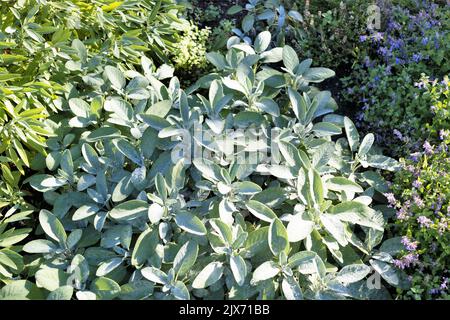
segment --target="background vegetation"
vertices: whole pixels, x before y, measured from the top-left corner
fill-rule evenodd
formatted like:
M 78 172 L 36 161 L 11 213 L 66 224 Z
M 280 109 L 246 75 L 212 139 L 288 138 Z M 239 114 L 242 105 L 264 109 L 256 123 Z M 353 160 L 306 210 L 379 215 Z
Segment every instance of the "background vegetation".
M 442 299 L 448 299 L 449 231 L 449 79 L 450 7 L 443 1 L 402 0 L 388 1 L 347 1 L 259 0 L 243 1 L 107 0 L 91 1 L 5 0 L 0 6 L 0 299 Z M 177 148 L 181 130 L 192 130 L 194 121 L 213 131 L 218 138 L 226 136 L 226 129 L 277 129 L 282 133 L 274 142 L 280 150 L 279 165 L 245 166 L 216 157 L 216 161 L 170 162 L 170 152 Z M 380 28 L 370 28 L 371 4 L 380 10 Z M 379 277 L 380 288 L 368 288 Z

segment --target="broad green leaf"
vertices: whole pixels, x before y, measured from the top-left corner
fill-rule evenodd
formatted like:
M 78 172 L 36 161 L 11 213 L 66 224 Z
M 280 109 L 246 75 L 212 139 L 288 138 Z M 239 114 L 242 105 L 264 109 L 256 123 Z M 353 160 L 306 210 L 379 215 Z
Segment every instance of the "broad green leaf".
M 122 258 L 114 258 L 107 261 L 101 263 L 98 268 L 96 272 L 96 276 L 99 277 L 105 276 L 114 270 L 122 264 L 123 260 Z
M 154 254 L 156 247 L 159 241 L 158 232 L 155 230 L 149 228 L 140 234 L 136 242 L 134 249 L 132 253 L 131 262 L 133 266 L 138 267 L 144 264 L 150 256 Z
M 245 33 L 249 32 L 253 27 L 255 19 L 254 15 L 253 14 L 249 14 L 244 17 L 242 21 L 242 29 L 244 32 Z
M 346 117 L 344 119 L 344 124 L 348 141 L 350 146 L 351 151 L 356 152 L 358 148 L 360 143 L 359 140 L 360 139 L 359 134 L 356 128 L 356 127 L 350 118 Z
M 247 274 L 247 266 L 244 260 L 241 256 L 237 255 L 233 255 L 231 256 L 230 257 L 230 267 L 234 277 L 234 278 L 240 287 L 244 284 L 245 278 Z
M 327 68 L 321 67 L 312 67 L 314 68 L 309 68 L 304 74 L 303 72 L 303 77 L 305 80 L 310 82 L 317 83 L 321 82 L 326 79 L 335 76 L 335 72 L 332 70 Z
M 318 256 L 316 252 L 310 251 L 300 251 L 291 256 L 288 261 L 288 266 L 292 268 L 297 268 L 300 273 L 305 274 L 311 274 L 318 273 L 322 277 L 325 275 L 326 271 L 325 265 L 322 259 Z
M 244 245 L 246 251 L 247 257 L 251 257 L 255 255 L 265 249 L 270 250 L 268 246 L 268 237 L 269 227 L 263 227 L 249 233 L 249 235 Z
M 251 282 L 254 283 L 258 283 L 258 282 L 270 279 L 274 277 L 279 273 L 281 272 L 281 268 L 273 261 L 268 261 L 263 263 L 254 270 L 253 273 Z
M 268 47 L 271 41 L 271 35 L 269 31 L 264 31 L 260 33 L 259 33 L 255 39 L 254 44 L 255 51 L 259 53 L 265 51 Z
M 314 227 L 314 222 L 305 218 L 302 214 L 296 214 L 291 217 L 289 221 L 287 226 L 287 230 L 288 238 L 290 242 L 297 242 L 302 240 L 306 238 L 312 231 Z
M 69 275 L 62 270 L 54 268 L 45 267 L 37 271 L 35 276 L 36 280 L 37 287 L 42 287 L 50 291 L 53 291 L 63 286 L 68 285 L 67 283 Z
M 327 181 L 326 185 L 329 190 L 351 193 L 359 193 L 364 191 L 362 187 L 355 182 L 343 177 L 333 177 Z
M 404 246 L 402 243 L 402 237 L 393 237 L 395 238 L 386 239 L 382 244 L 379 249 L 381 252 L 385 252 L 391 255 L 394 255 L 404 250 Z
M 375 138 L 373 134 L 372 133 L 368 133 L 363 139 L 360 146 L 359 147 L 358 154 L 361 156 L 363 156 L 367 154 L 371 148 L 374 142 Z
M 232 184 L 233 189 L 239 194 L 246 195 L 250 195 L 258 193 L 262 191 L 261 187 L 258 185 L 250 181 L 245 181 L 241 182 L 237 182 Z
M 336 216 L 328 214 L 320 214 L 320 219 L 325 228 L 341 246 L 345 247 L 348 243 L 347 238 L 346 240 L 345 226 Z
M 196 235 L 206 235 L 207 231 L 203 223 L 199 218 L 192 214 L 186 211 L 184 211 L 176 213 L 175 217 L 175 221 L 178 226 L 185 231 Z
M 194 280 L 192 284 L 192 287 L 196 289 L 206 288 L 215 283 L 222 277 L 224 269 L 223 263 L 219 262 L 212 262 L 203 268 L 203 269 L 197 276 Z
M 44 209 L 40 211 L 39 217 L 39 221 L 40 225 L 46 234 L 51 238 L 59 242 L 61 246 L 65 246 L 67 235 L 62 224 L 57 217 L 53 215 L 50 211 Z
M 88 134 L 87 138 L 86 136 L 86 141 L 89 142 L 94 142 L 105 139 L 119 138 L 121 135 L 119 130 L 115 128 L 106 126 L 104 126 L 100 128 L 95 130 Z
M 290 249 L 287 231 L 282 222 L 276 217 L 271 223 L 269 229 L 268 239 L 270 249 L 275 256 L 278 256 L 283 250 L 287 255 Z
M 104 70 L 104 74 L 105 76 L 115 88 L 120 90 L 121 89 L 125 87 L 126 80 L 122 72 L 118 69 L 114 67 L 110 66 L 106 66 Z
M 255 200 L 250 200 L 246 203 L 246 207 L 254 216 L 263 221 L 270 222 L 277 218 L 276 214 L 267 206 Z
M 44 299 L 42 290 L 38 288 L 35 284 L 27 280 L 15 280 L 6 285 L 0 289 L 0 300 L 40 300 Z
M 79 98 L 71 98 L 69 101 L 69 105 L 70 109 L 73 113 L 75 115 L 82 118 L 88 118 L 90 114 L 90 105 L 86 102 Z
M 347 283 L 353 283 L 359 281 L 363 279 L 370 273 L 371 269 L 369 266 L 362 264 L 351 264 L 353 265 L 348 265 L 343 267 L 338 273 L 336 277 L 340 282 Z
M 58 247 L 52 242 L 48 240 L 42 239 L 39 239 L 31 241 L 24 245 L 23 250 L 28 253 L 50 253 L 55 251 Z
M 172 106 L 172 102 L 169 100 L 164 100 L 156 103 L 151 106 L 146 112 L 147 116 L 148 115 L 156 116 L 164 119 L 169 112 Z
M 303 294 L 299 284 L 297 282 L 293 277 L 284 277 L 282 281 L 282 286 L 281 284 L 282 290 L 284 295 L 287 300 L 303 300 Z
M 147 202 L 140 200 L 131 200 L 120 204 L 113 208 L 109 213 L 112 218 L 118 220 L 132 220 L 147 214 L 149 206 Z
M 53 291 L 48 295 L 47 300 L 71 300 L 71 299 L 73 295 L 73 287 L 68 285 L 67 286 L 63 286 Z
M 154 267 L 146 267 L 141 270 L 142 275 L 147 279 L 153 282 L 160 284 L 166 284 L 168 280 L 168 278 L 167 274 L 160 270 Z
M 124 139 L 120 139 L 118 140 L 113 140 L 113 142 L 117 149 L 125 156 L 139 166 L 143 166 L 143 162 L 141 154 L 137 151 L 137 150 L 131 143 Z
M 96 214 L 100 209 L 98 206 L 89 204 L 88 205 L 84 205 L 77 209 L 74 213 L 72 217 L 72 220 L 75 221 L 79 221 L 87 218 L 92 216 Z
M 289 71 L 294 72 L 295 68 L 299 65 L 299 60 L 297 54 L 293 48 L 287 45 L 283 47 L 283 49 L 282 56 L 284 65 Z
M 189 290 L 187 288 L 185 284 L 181 281 L 176 281 L 175 285 L 172 287 L 171 292 L 174 297 L 179 300 L 189 300 L 190 298 Z
M 353 224 L 357 224 L 368 227 L 373 228 L 380 231 L 383 231 L 383 226 L 377 221 L 373 220 L 374 210 L 367 206 L 359 202 L 355 201 L 347 201 L 338 204 L 332 207 L 329 212 L 335 215 L 340 220 L 349 222 Z
M 120 294 L 121 288 L 114 280 L 104 277 L 100 277 L 93 281 L 90 288 L 92 292 L 94 292 L 99 299 L 102 300 L 111 300 L 118 296 Z
M 154 289 L 154 285 L 150 282 L 145 280 L 136 280 L 125 284 L 121 286 L 121 290 L 120 294 L 119 299 L 124 300 L 140 300 L 145 299 L 152 295 Z
M 401 289 L 406 290 L 410 288 L 411 284 L 406 274 L 401 270 L 386 262 L 374 259 L 371 259 L 369 262 L 376 272 L 378 272 L 384 280 L 393 286 Z
M 173 268 L 176 274 L 180 276 L 186 274 L 191 268 L 194 264 L 197 258 L 198 252 L 198 244 L 193 241 L 188 241 L 180 248 L 177 254 L 174 259 L 173 264 Z
M 375 168 L 391 171 L 395 171 L 400 170 L 401 166 L 398 161 L 392 158 L 386 156 L 380 155 L 371 155 L 367 161 L 368 165 Z

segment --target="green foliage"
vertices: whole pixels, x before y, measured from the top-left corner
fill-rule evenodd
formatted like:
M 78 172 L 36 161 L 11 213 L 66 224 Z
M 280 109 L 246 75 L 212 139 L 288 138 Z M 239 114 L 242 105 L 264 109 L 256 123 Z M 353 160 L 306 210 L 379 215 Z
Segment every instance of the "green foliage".
M 299 27 L 301 22 L 303 22 L 303 16 L 296 10 L 292 10 L 292 7 L 284 4 L 284 1 L 276 0 L 250 0 L 245 6 L 235 5 L 228 9 L 228 14 L 240 14 L 244 16 L 241 22 L 240 29 L 238 28 L 233 29 L 233 32 L 247 43 L 251 43 L 251 38 L 261 31 L 269 30 L 274 36 L 278 45 L 283 45 L 285 42 L 285 36 Z
M 103 66 L 108 63 L 120 63 L 128 68 L 133 68 L 133 64 L 140 64 L 140 57 L 147 54 L 156 61 L 171 62 L 167 57 L 174 53 L 177 47 L 177 33 L 182 31 L 188 25 L 187 21 L 179 18 L 179 9 L 183 8 L 171 0 L 114 2 L 48 1 L 24 0 L 24 1 L 2 1 L 0 18 L 0 137 L 2 143 L 0 147 L 0 157 L 2 176 L 0 183 L 0 207 L 17 204 L 24 204 L 23 198 L 27 193 L 19 189 L 21 178 L 29 168 L 36 169 L 42 168 L 42 156 L 46 156 L 46 138 L 52 135 L 53 127 L 45 120 L 51 114 L 64 110 L 60 97 L 64 91 L 71 90 L 71 83 L 77 83 L 79 91 L 84 84 L 96 81 L 95 75 L 103 71 Z
M 393 227 L 397 234 L 403 236 L 399 251 L 399 257 L 396 263 L 399 267 L 405 269 L 412 279 L 412 286 L 410 290 L 400 292 L 401 296 L 408 299 L 434 299 L 438 298 L 449 299 L 448 282 L 448 262 L 450 258 L 448 243 L 450 239 L 449 210 L 448 200 L 450 196 L 449 157 L 447 144 L 441 144 L 432 150 L 428 149 L 424 154 L 413 154 L 413 159 L 404 161 L 404 170 L 398 172 L 394 179 L 393 189 L 396 199 L 392 199 L 392 203 L 398 210 L 396 222 Z
M 316 62 L 323 66 L 332 67 L 341 75 L 346 74 L 353 63 L 355 59 L 355 54 L 358 50 L 360 35 L 366 32 L 368 16 L 368 6 L 371 4 L 366 1 L 326 1 L 326 4 L 317 4 L 315 0 L 311 2 L 315 7 L 311 8 L 308 15 L 304 17 L 301 27 L 293 29 L 288 36 L 290 42 L 301 57 L 305 58 L 312 57 L 316 57 Z
M 25 263 L 23 258 L 20 254 L 22 247 L 17 244 L 26 238 L 32 230 L 31 228 L 18 228 L 14 226 L 29 219 L 29 215 L 34 211 L 30 210 L 18 211 L 18 206 L 14 206 L 2 215 L 0 213 L 0 281 L 7 284 L 11 282 L 25 269 Z M 4 289 L 0 290 L 0 297 L 2 297 Z
M 431 80 L 420 73 L 443 76 L 448 71 L 445 10 L 439 6 L 423 4 L 410 12 L 415 18 L 411 26 L 402 7 L 382 4 L 389 21 L 386 34 L 365 34 L 366 4 L 361 2 L 250 0 L 244 7 L 232 1 L 214 2 L 161 0 L 127 1 L 70 1 L 24 0 L 4 2 L 0 10 L 0 161 L 0 299 L 98 300 L 127 299 L 336 299 L 447 298 L 448 181 L 448 80 Z M 370 122 L 370 127 L 337 114 L 338 105 L 326 88 L 336 75 L 327 65 L 342 71 L 356 60 L 352 76 L 344 81 L 350 86 L 347 97 L 373 98 L 384 108 L 382 116 L 401 124 L 400 108 L 386 108 L 386 94 L 401 99 L 406 111 L 415 111 L 404 126 L 417 136 L 445 142 L 440 147 L 424 144 L 425 154 L 415 154 L 403 169 L 397 161 L 381 154 L 376 144 L 381 132 L 393 124 Z M 408 42 L 403 48 L 388 48 L 392 54 L 379 58 L 379 49 L 407 36 Z M 414 41 L 414 31 L 435 41 L 419 45 Z M 382 174 L 387 170 L 395 176 L 392 193 Z M 416 141 L 396 131 L 396 137 L 413 148 Z M 380 109 L 366 109 L 367 118 L 379 119 Z M 357 127 L 380 129 L 376 135 L 359 133 Z M 414 64 L 416 49 L 429 56 Z M 397 208 L 397 220 L 391 224 L 385 223 L 394 216 Z M 416 129 L 427 121 L 423 134 Z M 225 14 L 240 21 L 220 19 Z M 198 24 L 182 18 L 184 12 Z M 30 219 L 33 210 L 40 214 Z M 397 63 L 397 57 L 409 63 Z
M 442 141 L 448 145 L 450 142 L 449 130 L 450 130 L 449 122 L 450 118 L 450 93 L 449 89 L 450 83 L 448 76 L 444 76 L 443 79 L 438 79 L 430 80 L 428 76 L 422 75 L 420 82 L 421 86 L 423 86 L 423 95 L 430 100 L 430 110 L 433 114 L 432 120 L 427 125 L 427 131 L 428 129 L 431 141 Z
M 448 57 L 450 33 L 448 32 L 450 24 L 449 5 L 433 3 L 426 1 L 411 2 L 409 7 L 385 4 L 381 9 L 381 14 L 386 17 L 382 29 L 361 35 L 357 61 L 350 75 L 344 79 L 344 84 L 347 88 L 345 95 L 348 101 L 357 105 L 361 110 L 357 116 L 361 128 L 375 132 L 379 144 L 388 149 L 390 154 L 397 155 L 402 155 L 410 150 L 416 149 L 428 135 L 428 131 L 424 128 L 423 123 L 429 123 L 434 116 L 430 109 L 431 103 L 430 97 L 422 94 L 420 81 L 422 73 L 438 78 L 447 75 L 450 68 Z
M 56 136 L 49 141 L 53 151 L 46 156 L 46 170 L 27 179 L 32 188 L 42 193 L 50 210 L 40 210 L 39 221 L 46 237 L 26 243 L 24 250 L 33 255 L 36 267 L 23 273 L 29 278 L 34 278 L 43 295 L 54 290 L 49 298 L 68 298 L 74 293 L 78 299 L 183 299 L 208 297 L 236 299 L 241 298 L 332 299 L 390 297 L 382 283 L 378 289 L 364 289 L 372 266 L 390 285 L 407 289 L 408 284 L 400 271 L 393 268 L 390 255 L 377 249 L 383 237 L 385 205 L 371 206 L 375 198 L 380 198 L 383 182 L 376 169 L 397 170 L 397 161 L 375 153 L 372 134 L 361 139 L 351 120 L 332 113 L 337 107 L 329 92 L 319 90 L 312 85 L 335 75 L 329 68 L 311 67 L 311 60 L 300 61 L 290 46 L 272 47 L 271 33 L 257 34 L 253 48 L 236 38 L 230 39 L 227 54 L 209 53 L 208 58 L 218 71 L 202 79 L 186 91 L 181 90 L 177 78 L 171 78 L 168 85 L 158 80 L 154 71 L 148 69 L 148 59 L 142 58 L 142 73 L 107 66 L 101 74 L 104 85 L 72 93 L 68 98 L 66 124 L 54 125 Z M 183 144 L 182 135 L 198 126 L 214 133 L 216 140 L 227 138 L 230 129 L 276 131 L 280 134 L 272 139 L 279 150 L 277 164 L 237 162 L 232 156 L 234 151 L 221 150 L 220 144 L 193 140 L 197 147 L 206 146 L 212 151 L 210 159 L 196 158 L 191 163 L 185 159 L 174 161 L 172 156 Z
M 198 74 L 204 70 L 207 64 L 206 56 L 207 48 L 207 44 L 211 33 L 210 28 L 206 27 L 202 29 L 191 23 L 184 31 L 179 40 L 173 54 L 173 59 L 176 69 L 184 73 L 188 73 L 192 78 L 192 73 Z

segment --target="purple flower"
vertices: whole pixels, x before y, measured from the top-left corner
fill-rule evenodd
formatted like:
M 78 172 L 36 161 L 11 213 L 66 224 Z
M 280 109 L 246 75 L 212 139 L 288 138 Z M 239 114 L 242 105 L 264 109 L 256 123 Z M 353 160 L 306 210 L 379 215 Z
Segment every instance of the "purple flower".
M 415 180 L 412 185 L 413 185 L 413 187 L 417 188 L 417 189 L 421 187 L 422 186 L 422 182 L 418 181 L 420 180 Z
M 378 49 L 378 53 L 382 56 L 387 56 L 388 52 L 388 49 L 385 47 L 381 47 Z
M 395 64 L 403 64 L 403 60 L 397 57 L 395 59 Z
M 417 63 L 418 62 L 422 60 L 422 55 L 419 53 L 415 53 L 417 54 L 413 54 L 412 61 Z
M 415 195 L 413 197 L 414 202 L 417 207 L 422 208 L 424 207 L 424 203 L 422 199 L 419 197 L 421 196 Z
M 403 236 L 401 242 L 405 247 L 408 251 L 415 251 L 417 249 L 418 243 L 417 241 L 410 241 L 409 237 Z
M 361 35 L 359 39 L 361 43 L 362 42 L 363 42 L 367 40 L 367 36 L 365 35 Z
M 425 143 L 423 145 L 424 150 L 427 155 L 429 155 L 433 154 L 433 148 L 428 141 L 425 141 Z
M 406 255 L 401 259 L 398 259 L 394 260 L 394 265 L 401 269 L 404 269 L 409 267 L 418 263 L 418 254 L 409 253 Z
M 379 32 L 376 32 L 372 37 L 372 39 L 376 42 L 383 40 L 383 33 Z
M 447 285 L 448 279 L 449 278 L 445 277 L 444 276 L 443 281 L 440 286 L 440 289 L 443 290 L 447 289 L 448 287 Z
M 384 195 L 387 199 L 388 203 L 393 206 L 395 206 L 396 202 L 396 201 L 395 197 L 393 193 L 384 193 Z
M 424 216 L 419 216 L 417 219 L 417 220 L 421 227 L 424 227 L 429 228 L 432 222 L 430 219 Z
M 439 136 L 440 140 L 444 140 L 448 135 L 449 134 L 448 130 L 441 129 L 439 132 Z
M 410 215 L 407 209 L 408 208 L 402 207 L 397 211 L 396 215 L 397 219 L 402 220 L 406 220 L 408 219 Z
M 432 288 L 434 289 L 430 289 L 429 293 L 433 295 L 434 294 L 439 294 L 440 292 L 440 290 L 436 288 Z
M 402 140 L 403 139 L 403 135 L 402 134 L 399 130 L 395 129 L 394 128 L 393 133 L 399 140 Z

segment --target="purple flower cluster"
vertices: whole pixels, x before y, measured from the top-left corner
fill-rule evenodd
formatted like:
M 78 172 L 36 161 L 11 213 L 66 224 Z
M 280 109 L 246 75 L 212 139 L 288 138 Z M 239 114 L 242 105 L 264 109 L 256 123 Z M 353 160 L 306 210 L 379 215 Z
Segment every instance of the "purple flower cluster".
M 447 130 L 441 129 L 439 132 L 439 136 L 440 140 L 443 140 L 449 136 L 449 130 Z
M 384 195 L 387 199 L 388 202 L 390 206 L 395 207 L 396 203 L 397 205 L 397 199 L 396 201 L 395 197 L 393 193 L 384 193 Z
M 419 208 L 423 208 L 425 205 L 423 200 L 419 195 L 415 194 L 413 197 L 414 204 Z
M 413 187 L 418 189 L 422 186 L 422 182 L 417 179 L 418 180 L 415 180 L 412 184 Z
M 419 261 L 419 255 L 415 253 L 408 253 L 400 259 L 395 259 L 394 261 L 394 265 L 398 268 L 403 269 L 408 268 L 412 266 L 417 265 Z
M 419 216 L 417 219 L 417 221 L 420 225 L 422 227 L 429 228 L 431 226 L 432 222 L 430 219 L 424 216 Z
M 408 219 L 411 215 L 411 214 L 405 206 L 403 206 L 397 211 L 396 216 L 398 220 L 408 220 Z
M 427 141 L 425 141 L 423 145 L 423 148 L 426 154 L 429 155 L 433 154 L 433 148 L 429 142 Z
M 414 251 L 416 250 L 418 246 L 418 242 L 416 241 L 411 241 L 407 236 L 403 236 L 401 240 L 401 243 L 405 246 L 406 250 L 410 251 Z
M 442 278 L 442 282 L 439 287 L 440 288 L 432 288 L 429 292 L 430 294 L 435 295 L 441 294 L 446 292 L 447 290 L 448 292 L 449 279 L 448 277 L 444 277 Z
M 410 157 L 412 161 L 417 162 L 418 162 L 421 156 L 421 153 L 420 152 L 416 152 L 411 154 L 410 153 Z

